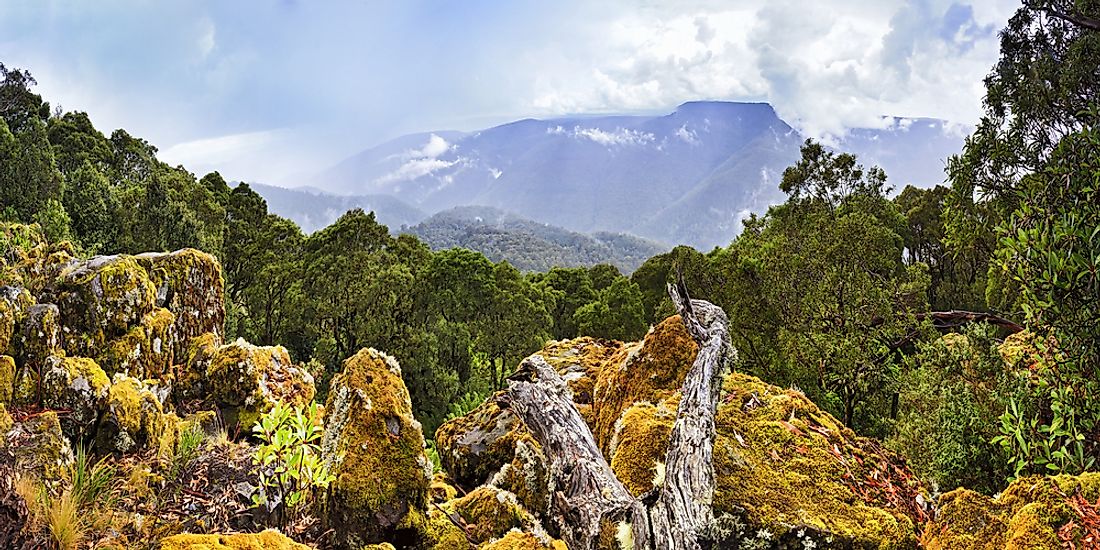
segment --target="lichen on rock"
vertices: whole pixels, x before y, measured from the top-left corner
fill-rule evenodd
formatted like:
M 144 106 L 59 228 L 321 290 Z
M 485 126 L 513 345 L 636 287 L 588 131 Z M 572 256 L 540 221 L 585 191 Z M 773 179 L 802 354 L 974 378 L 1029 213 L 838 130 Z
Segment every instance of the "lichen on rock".
M 15 384 L 16 366 L 14 358 L 10 356 L 0 354 L 0 405 L 7 405 L 12 404 Z
M 64 347 L 70 354 L 95 357 L 105 343 L 123 336 L 154 308 L 155 290 L 144 268 L 128 256 L 97 256 L 71 267 L 63 273 L 50 293 L 60 309 L 64 327 Z
M 61 419 L 61 425 L 64 433 L 71 438 L 81 439 L 90 433 L 105 405 L 110 385 L 108 377 L 95 361 L 87 358 L 69 357 L 55 355 L 47 358 L 42 369 L 42 385 L 43 407 L 69 411 Z
M 925 526 L 921 545 L 930 550 L 1051 549 L 1089 547 L 1081 539 L 1085 533 L 1080 525 L 1084 522 L 1078 511 L 1093 507 L 1100 498 L 1100 473 L 1085 473 L 1078 476 L 1031 476 L 1015 480 L 999 495 L 991 497 L 961 488 L 942 495 L 939 500 L 939 510 L 934 520 Z
M 16 470 L 29 473 L 49 486 L 56 486 L 61 483 L 68 468 L 75 458 L 70 443 L 62 431 L 58 415 L 55 411 L 46 411 L 19 422 L 15 422 L 4 437 L 0 437 L 0 449 L 6 448 L 6 453 L 0 453 L 0 459 L 5 455 L 10 456 Z
M 114 376 L 108 394 L 105 410 L 96 434 L 96 445 L 101 451 L 125 453 L 141 448 L 155 448 L 161 456 L 170 453 L 178 435 L 180 419 L 173 413 L 165 412 L 163 403 L 167 394 L 167 389 L 119 373 Z
M 191 248 L 187 248 L 169 253 L 147 253 L 138 255 L 133 258 L 145 268 L 156 290 L 156 306 L 166 308 L 174 314 L 174 329 L 177 339 L 173 344 L 173 352 L 180 357 L 185 356 L 190 339 L 206 333 L 215 334 L 220 340 L 224 335 L 225 301 L 221 265 L 214 256 Z
M 281 346 L 256 346 L 239 339 L 232 343 L 218 348 L 210 362 L 205 378 L 211 396 L 221 407 L 227 426 L 238 426 L 247 431 L 255 424 L 259 417 L 280 402 L 302 406 L 312 401 L 315 391 L 312 376 L 303 368 L 292 363 L 286 349 Z
M 112 375 L 119 372 L 139 378 L 162 378 L 171 374 L 176 340 L 173 314 L 165 308 L 156 308 L 142 318 L 140 322 L 120 337 L 115 339 L 103 346 L 103 350 L 98 359 L 105 371 Z
M 322 440 L 322 459 L 335 478 L 330 486 L 324 508 L 325 523 L 335 531 L 336 540 L 342 547 L 349 548 L 386 541 L 396 543 L 417 538 L 417 529 L 408 520 L 410 515 L 423 515 L 427 507 L 427 493 L 431 475 L 431 464 L 425 453 L 421 425 L 413 416 L 409 393 L 401 377 L 401 370 L 395 359 L 373 349 L 366 348 L 344 361 L 342 371 L 333 378 L 325 411 L 325 429 Z

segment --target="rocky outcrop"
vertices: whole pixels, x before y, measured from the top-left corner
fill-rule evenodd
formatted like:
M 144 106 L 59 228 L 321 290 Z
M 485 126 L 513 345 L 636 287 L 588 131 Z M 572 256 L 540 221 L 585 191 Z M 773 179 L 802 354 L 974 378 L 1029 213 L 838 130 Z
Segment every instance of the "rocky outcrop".
M 14 424 L 0 440 L 0 463 L 9 462 L 16 471 L 29 473 L 41 480 L 48 486 L 55 486 L 61 483 L 74 459 L 73 451 L 69 441 L 63 434 L 57 413 L 53 411 L 46 411 Z
M 170 453 L 179 429 L 179 418 L 173 413 L 165 411 L 166 387 L 149 384 L 118 372 L 114 378 L 107 393 L 106 406 L 96 434 L 96 446 L 102 451 L 112 453 L 124 453 L 147 447 L 156 449 L 161 456 Z
M 93 360 L 85 358 L 51 356 L 46 360 L 42 370 L 42 382 L 43 406 L 54 409 L 60 409 L 69 411 L 61 420 L 62 429 L 67 436 L 76 440 L 91 432 L 107 399 L 110 384 L 106 374 Z
M 239 426 L 246 431 L 252 427 L 263 413 L 268 411 L 278 402 L 301 406 L 311 403 L 315 392 L 312 375 L 292 362 L 286 349 L 281 346 L 254 346 L 241 339 L 219 348 L 213 352 L 204 379 L 211 396 L 221 408 L 227 426 Z
M 943 495 L 939 501 L 939 510 L 934 520 L 925 527 L 921 543 L 929 550 L 953 549 L 968 550 L 1092 548 L 1100 542 L 1100 511 L 1096 505 L 1100 500 L 1100 473 L 1086 473 L 1079 476 L 1062 475 L 1049 477 L 1035 476 L 1017 479 L 995 498 L 965 489 L 957 489 Z
M 343 548 L 358 548 L 366 544 L 386 542 L 405 546 L 420 537 L 412 521 L 427 511 L 427 493 L 431 475 L 431 466 L 425 453 L 421 425 L 413 417 L 409 394 L 401 378 L 401 370 L 395 359 L 368 347 L 344 361 L 342 371 L 333 378 L 325 410 L 322 458 L 335 479 L 330 486 L 324 512 L 326 524 L 334 530 L 337 543 Z
M 224 336 L 225 302 L 221 267 L 215 257 L 189 248 L 170 253 L 149 253 L 137 255 L 133 258 L 144 267 L 155 288 L 155 306 L 170 310 L 174 316 L 174 330 L 176 337 L 174 352 L 178 357 L 184 357 L 191 339 L 207 333 L 213 333 L 220 341 Z

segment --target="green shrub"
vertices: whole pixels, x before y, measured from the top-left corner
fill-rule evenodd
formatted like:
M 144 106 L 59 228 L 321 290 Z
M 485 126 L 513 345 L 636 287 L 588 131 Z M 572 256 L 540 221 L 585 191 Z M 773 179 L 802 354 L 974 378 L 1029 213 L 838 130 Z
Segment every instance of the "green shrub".
M 284 526 L 301 515 L 306 507 L 314 501 L 319 490 L 326 488 L 334 478 L 321 461 L 319 443 L 323 430 L 316 420 L 321 417 L 317 404 L 313 403 L 307 407 L 293 406 L 279 403 L 270 411 L 262 416 L 252 429 L 261 442 L 253 454 L 253 463 L 258 466 L 259 488 L 252 498 L 255 507 L 264 507 L 270 512 L 275 512 L 279 525 Z

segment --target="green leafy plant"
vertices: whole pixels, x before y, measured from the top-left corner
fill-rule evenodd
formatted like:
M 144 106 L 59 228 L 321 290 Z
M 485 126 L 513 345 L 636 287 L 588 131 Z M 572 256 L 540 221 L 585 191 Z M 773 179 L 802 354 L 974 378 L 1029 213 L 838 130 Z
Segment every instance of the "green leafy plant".
M 1033 413 L 1013 398 L 1000 418 L 1000 434 L 992 442 L 999 445 L 1009 457 L 1015 477 L 1030 473 L 1075 474 L 1091 469 L 1096 465 L 1095 458 L 1088 453 L 1086 435 L 1096 426 L 1096 419 L 1088 416 L 1082 417 L 1081 408 L 1072 402 L 1073 396 L 1070 389 L 1062 387 L 1052 387 L 1049 393 L 1049 405 L 1051 420 L 1046 423 L 1041 415 Z
M 176 443 L 170 467 L 169 476 L 172 479 L 176 479 L 196 457 L 206 438 L 207 437 L 199 425 L 192 425 L 180 433 Z
M 307 407 L 295 407 L 280 403 L 260 418 L 253 428 L 253 432 L 262 442 L 253 454 L 253 463 L 258 467 L 259 487 L 252 497 L 254 507 L 264 507 L 270 512 L 275 512 L 277 520 L 282 527 L 300 516 L 304 508 L 313 501 L 319 491 L 327 487 L 334 478 L 322 462 L 319 444 L 323 429 L 314 421 L 319 415 L 318 405 L 314 403 Z
M 77 446 L 73 463 L 69 469 L 69 476 L 72 484 L 71 491 L 72 499 L 76 506 L 82 507 L 100 503 L 105 499 L 109 499 L 115 482 L 115 468 L 107 462 L 107 457 L 103 457 L 94 463 L 83 446 Z

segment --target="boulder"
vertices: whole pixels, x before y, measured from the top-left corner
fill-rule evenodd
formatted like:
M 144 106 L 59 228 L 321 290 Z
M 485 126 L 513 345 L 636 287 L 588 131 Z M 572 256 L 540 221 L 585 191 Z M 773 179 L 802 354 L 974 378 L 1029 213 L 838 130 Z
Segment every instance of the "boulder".
M 155 289 L 144 268 L 129 256 L 97 256 L 67 269 L 48 293 L 60 309 L 64 330 L 64 346 L 67 352 L 74 355 L 96 357 L 105 344 L 123 336 L 154 309 Z
M 160 546 L 161 550 L 310 550 L 310 547 L 296 542 L 277 531 L 269 529 L 259 533 L 222 535 L 214 534 L 181 534 L 168 537 L 162 540 Z
M 22 335 L 19 349 L 24 364 L 38 371 L 48 357 L 58 354 L 62 349 L 62 328 L 59 307 L 53 304 L 37 304 L 28 308 L 27 312 L 22 324 Z
M 174 314 L 174 331 L 177 337 L 172 350 L 180 358 L 186 354 L 188 341 L 205 333 L 212 333 L 220 340 L 224 335 L 225 301 L 221 265 L 214 256 L 191 248 L 187 248 L 169 253 L 149 253 L 137 255 L 133 258 L 143 266 L 156 289 L 156 306 L 168 309 Z
M 0 354 L 14 355 L 20 340 L 20 326 L 29 308 L 37 302 L 26 289 L 12 286 L 1 286 L 0 291 Z
M 64 433 L 75 440 L 83 439 L 93 428 L 106 402 L 110 385 L 108 377 L 95 361 L 85 358 L 55 356 L 48 357 L 42 369 L 42 388 L 43 406 L 52 409 L 60 409 L 69 411 L 61 419 L 61 425 Z
M 140 322 L 120 337 L 106 344 L 98 357 L 99 362 L 109 374 L 121 373 L 140 378 L 164 378 L 171 373 L 176 342 L 174 316 L 168 309 L 158 307 L 143 317 Z
M 62 272 L 76 262 L 72 243 L 67 241 L 49 243 L 38 224 L 22 224 L 0 223 L 0 285 L 13 285 L 28 288 L 34 295 L 40 292 Z
M 195 399 L 207 397 L 207 374 L 222 343 L 220 337 L 213 333 L 205 333 L 189 340 L 184 356 L 177 356 L 179 367 L 175 377 L 175 394 L 178 399 Z
M 218 348 L 209 365 L 205 378 L 211 397 L 220 405 L 227 426 L 239 426 L 246 432 L 256 423 L 261 415 L 280 402 L 303 406 L 311 402 L 315 394 L 313 378 L 305 369 L 293 364 L 286 349 L 281 346 L 255 346 L 239 339 L 233 343 Z
M 0 405 L 12 404 L 15 384 L 16 366 L 14 358 L 6 355 L 0 355 Z
M 604 365 L 610 362 L 621 363 L 622 359 L 637 349 L 641 344 L 625 344 L 621 342 L 588 337 L 582 337 L 570 340 L 551 341 L 538 353 L 563 377 L 573 394 L 573 400 L 582 416 L 590 426 L 594 424 L 594 414 L 592 408 L 597 379 Z
M 58 414 L 53 411 L 45 411 L 20 422 L 15 422 L 0 441 L 0 462 L 10 461 L 16 470 L 30 473 L 51 487 L 59 485 L 67 474 L 67 470 L 73 462 L 74 455 L 69 441 L 62 432 Z
M 518 417 L 510 411 L 501 409 L 491 397 L 468 414 L 443 423 L 436 431 L 435 438 L 443 468 L 454 482 L 465 491 L 470 491 L 488 481 L 501 467 L 513 460 L 516 439 L 525 437 L 530 438 Z
M 171 453 L 178 435 L 180 420 L 174 413 L 165 412 L 163 404 L 167 396 L 167 388 L 146 382 L 119 373 L 114 376 L 108 392 L 105 410 L 96 433 L 96 446 L 102 452 L 125 453 L 144 448 L 155 448 L 162 456 Z
M 504 536 L 487 544 L 480 547 L 480 550 L 567 550 L 565 543 L 559 540 L 551 538 L 547 536 L 528 532 L 523 532 L 516 530 L 509 532 Z
M 405 546 L 420 536 L 411 520 L 423 516 L 428 504 L 427 495 L 432 469 L 424 449 L 424 441 L 420 423 L 413 417 L 409 394 L 401 376 L 401 370 L 395 359 L 373 349 L 366 348 L 344 361 L 342 371 L 333 378 L 325 410 L 325 428 L 322 440 L 322 459 L 335 478 L 330 486 L 324 508 L 325 524 L 334 530 L 337 546 L 344 548 L 358 548 L 364 545 L 386 541 Z
M 457 499 L 445 504 L 441 508 L 447 513 L 457 515 L 467 527 L 466 532 L 474 544 L 481 544 L 502 537 L 513 529 L 541 531 L 541 527 L 535 518 L 519 504 L 514 494 L 491 486 L 483 486 Z
M 967 550 L 1093 548 L 1097 543 L 1096 539 L 1085 540 L 1088 525 L 1095 532 L 1097 525 L 1096 503 L 1100 500 L 1100 473 L 1085 473 L 1078 476 L 1031 476 L 1017 479 L 995 498 L 961 488 L 940 496 L 936 518 L 926 525 L 921 541 L 924 548 L 931 550 L 963 549 Z

